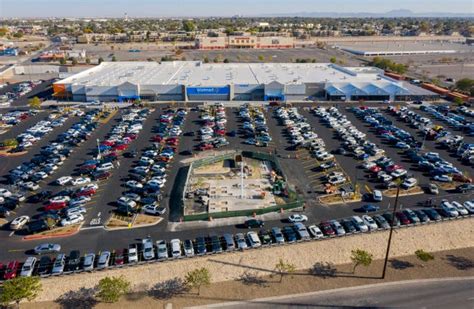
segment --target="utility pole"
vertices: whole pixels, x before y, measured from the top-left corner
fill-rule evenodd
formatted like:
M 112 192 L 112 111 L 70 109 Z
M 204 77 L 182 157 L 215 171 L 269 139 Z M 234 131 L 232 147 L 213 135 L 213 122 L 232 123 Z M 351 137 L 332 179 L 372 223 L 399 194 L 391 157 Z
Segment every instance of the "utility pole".
M 385 279 L 387 266 L 391 245 L 393 230 L 395 219 L 395 215 L 397 210 L 399 194 L 400 192 L 400 183 L 398 183 L 396 196 L 394 205 L 392 213 L 392 221 L 390 224 L 390 228 L 388 242 L 386 252 L 383 269 L 382 275 L 382 279 Z
M 99 160 L 101 157 L 100 146 L 99 142 L 100 144 L 100 140 L 97 138 L 96 142 L 97 141 L 98 158 Z

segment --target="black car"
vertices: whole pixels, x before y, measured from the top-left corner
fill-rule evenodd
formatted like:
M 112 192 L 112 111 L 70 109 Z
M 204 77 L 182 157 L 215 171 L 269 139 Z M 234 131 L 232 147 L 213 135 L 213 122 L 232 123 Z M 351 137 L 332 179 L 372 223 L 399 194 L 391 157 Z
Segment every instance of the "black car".
M 431 220 L 438 221 L 442 219 L 441 215 L 435 209 L 429 208 L 425 208 L 427 209 L 422 209 L 422 210 Z
M 400 222 L 397 217 L 392 215 L 392 213 L 385 213 L 382 215 L 391 226 L 399 226 L 400 224 Z
M 341 221 L 341 225 L 342 225 L 346 232 L 347 233 L 353 233 L 357 232 L 357 229 L 352 221 L 348 219 L 342 219 Z
M 270 232 L 266 231 L 262 229 L 259 233 L 259 237 L 261 240 L 262 245 L 270 245 L 272 242 L 272 238 Z
M 133 150 L 134 151 L 130 151 L 123 154 L 124 157 L 129 158 L 136 158 L 137 154 L 137 151 Z
M 211 252 L 216 253 L 222 252 L 222 247 L 221 242 L 218 236 L 216 235 L 212 235 L 209 237 L 210 249 L 211 247 Z
M 189 156 L 193 154 L 194 153 L 190 150 L 183 150 L 185 151 L 181 151 L 179 154 L 183 156 Z
M 35 220 L 27 223 L 27 228 L 28 232 L 32 234 L 41 232 L 45 231 L 49 229 L 49 227 L 48 223 L 44 220 Z
M 39 203 L 44 201 L 48 199 L 52 196 L 52 192 L 50 191 L 42 191 L 30 197 L 30 202 L 35 203 Z
M 297 238 L 296 234 L 294 230 L 291 226 L 285 226 L 284 228 L 283 226 L 282 232 L 284 235 L 288 243 L 289 242 L 294 242 L 298 239 Z
M 456 191 L 460 192 L 461 193 L 466 193 L 470 191 L 474 190 L 474 184 L 461 184 L 463 185 L 459 185 L 456 189 Z
M 245 222 L 245 227 L 249 228 L 259 228 L 264 226 L 264 222 L 261 220 L 254 219 L 250 219 Z
M 421 210 L 419 209 L 415 210 L 413 210 L 413 211 L 419 219 L 421 223 L 424 223 L 429 221 L 430 220 L 427 214 Z
M 189 136 L 190 137 L 195 136 L 195 132 L 193 131 L 189 131 L 191 132 L 187 132 L 182 135 L 185 136 Z
M 67 266 L 67 270 L 70 271 L 74 271 L 79 269 L 80 267 L 81 256 L 79 250 L 74 250 L 70 252 L 68 259 Z
M 198 255 L 202 255 L 207 253 L 206 242 L 204 237 L 197 237 L 195 243 L 196 247 L 196 251 Z
M 5 208 L 7 207 L 0 206 L 0 217 L 5 217 L 9 216 L 10 212 L 9 209 Z
M 49 273 L 52 263 L 52 261 L 50 257 L 48 256 L 42 256 L 39 262 L 38 273 L 38 275 L 45 275 Z

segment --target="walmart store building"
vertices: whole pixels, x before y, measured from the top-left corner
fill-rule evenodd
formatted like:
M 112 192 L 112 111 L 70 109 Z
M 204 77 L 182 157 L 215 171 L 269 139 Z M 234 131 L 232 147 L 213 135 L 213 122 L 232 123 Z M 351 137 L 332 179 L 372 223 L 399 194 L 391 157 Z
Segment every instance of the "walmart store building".
M 372 67 L 342 67 L 334 64 L 264 63 L 253 63 L 207 64 L 195 61 L 157 62 L 104 62 L 97 66 L 74 75 L 53 84 L 54 96 L 60 100 L 85 101 L 99 100 L 107 102 L 111 101 L 122 102 L 140 99 L 154 101 L 268 101 L 272 100 L 287 101 L 301 101 L 309 98 L 314 99 L 353 101 L 364 100 L 408 100 L 421 99 L 425 100 L 437 98 L 437 94 L 405 82 L 395 80 L 385 76 L 383 71 Z

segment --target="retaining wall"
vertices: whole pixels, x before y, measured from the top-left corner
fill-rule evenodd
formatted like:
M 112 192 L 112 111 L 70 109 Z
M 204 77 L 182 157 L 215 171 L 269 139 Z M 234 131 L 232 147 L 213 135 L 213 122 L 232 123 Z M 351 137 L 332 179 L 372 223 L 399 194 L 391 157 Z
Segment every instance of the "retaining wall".
M 94 287 L 102 277 L 124 275 L 136 287 L 152 286 L 156 283 L 177 277 L 183 278 L 187 272 L 199 267 L 207 267 L 210 271 L 214 282 L 233 280 L 238 278 L 244 273 L 250 271 L 267 276 L 281 257 L 295 264 L 298 269 L 309 269 L 317 262 L 331 262 L 335 264 L 343 264 L 350 263 L 351 249 L 364 249 L 373 254 L 375 259 L 383 259 L 389 231 L 379 231 L 365 234 L 303 242 L 290 245 L 281 245 L 238 252 L 226 253 L 162 262 L 156 262 L 133 266 L 126 266 L 109 270 L 52 277 L 42 279 L 43 289 L 37 300 L 42 301 L 54 300 L 66 292 L 78 290 L 83 287 L 88 288 Z M 432 224 L 401 228 L 394 230 L 391 257 L 411 255 L 419 248 L 431 252 L 474 247 L 474 217 L 460 220 L 453 220 Z

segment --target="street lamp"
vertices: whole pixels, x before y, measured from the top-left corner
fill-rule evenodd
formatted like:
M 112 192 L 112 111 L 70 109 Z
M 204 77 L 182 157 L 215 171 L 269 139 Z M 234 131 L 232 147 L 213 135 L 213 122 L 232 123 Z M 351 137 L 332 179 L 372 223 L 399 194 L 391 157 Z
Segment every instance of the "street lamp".
M 400 190 L 400 181 L 398 181 L 397 185 L 397 189 L 395 201 L 392 213 L 392 221 L 390 224 L 390 229 L 389 234 L 388 241 L 384 263 L 382 275 L 382 279 L 385 279 L 388 261 L 391 245 L 393 230 L 398 203 L 399 196 Z
M 97 146 L 98 154 L 97 158 L 100 159 L 101 157 L 100 146 L 99 142 L 100 144 L 100 142 L 99 138 L 96 139 L 97 143 Z

